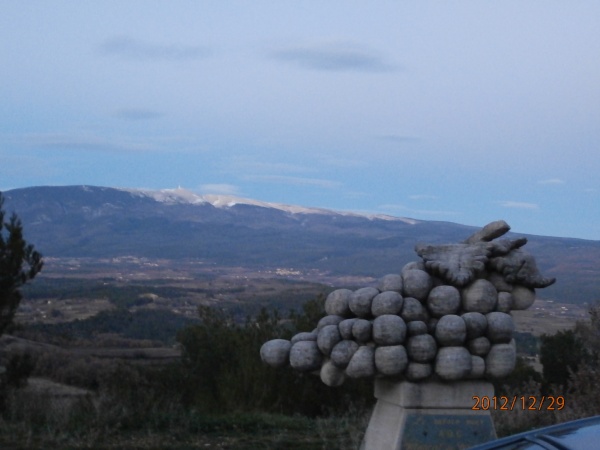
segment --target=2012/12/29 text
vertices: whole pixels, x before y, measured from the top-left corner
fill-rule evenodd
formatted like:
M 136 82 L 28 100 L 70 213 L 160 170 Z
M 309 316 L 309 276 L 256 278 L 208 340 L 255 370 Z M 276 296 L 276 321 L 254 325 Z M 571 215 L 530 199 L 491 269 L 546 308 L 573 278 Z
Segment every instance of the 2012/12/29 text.
M 546 410 L 550 411 L 555 410 L 562 410 L 565 406 L 565 400 L 564 396 L 514 396 L 510 397 L 506 396 L 472 396 L 474 403 L 471 410 L 500 410 L 511 411 L 518 407 L 524 410 L 535 410 L 539 411 Z

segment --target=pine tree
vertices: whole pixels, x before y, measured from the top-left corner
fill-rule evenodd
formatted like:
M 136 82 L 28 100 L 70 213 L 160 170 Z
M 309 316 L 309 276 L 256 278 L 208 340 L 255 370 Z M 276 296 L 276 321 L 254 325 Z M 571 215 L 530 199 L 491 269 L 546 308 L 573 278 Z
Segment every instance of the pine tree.
M 22 298 L 20 288 L 26 283 L 34 278 L 42 268 L 43 262 L 41 255 L 34 249 L 33 245 L 27 243 L 23 237 L 23 230 L 21 222 L 17 215 L 13 213 L 8 221 L 5 221 L 5 212 L 3 208 L 4 199 L 0 191 L 0 336 L 12 321 Z

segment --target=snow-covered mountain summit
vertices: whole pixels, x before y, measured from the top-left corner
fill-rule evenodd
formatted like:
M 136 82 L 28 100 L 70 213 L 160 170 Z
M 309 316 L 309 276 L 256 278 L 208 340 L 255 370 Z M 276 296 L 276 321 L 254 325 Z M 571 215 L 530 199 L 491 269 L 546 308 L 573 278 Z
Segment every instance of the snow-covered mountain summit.
M 222 208 L 228 208 L 237 205 L 247 205 L 275 209 L 293 214 L 312 214 L 335 215 L 363 217 L 374 219 L 394 221 L 401 221 L 408 224 L 417 224 L 418 220 L 401 217 L 397 217 L 381 214 L 363 214 L 345 211 L 338 211 L 322 208 L 306 207 L 302 206 L 268 202 L 229 195 L 217 194 L 198 194 L 183 188 L 179 187 L 175 189 L 152 190 L 144 189 L 121 189 L 134 195 L 149 197 L 161 203 L 174 204 L 210 204 L 215 207 Z

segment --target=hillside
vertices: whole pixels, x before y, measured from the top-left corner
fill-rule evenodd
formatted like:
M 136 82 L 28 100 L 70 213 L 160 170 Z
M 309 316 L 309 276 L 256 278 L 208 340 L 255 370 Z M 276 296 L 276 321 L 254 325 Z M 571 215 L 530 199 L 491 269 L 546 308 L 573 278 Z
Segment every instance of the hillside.
M 417 258 L 413 249 L 417 242 L 438 243 L 461 241 L 477 228 L 449 222 L 424 221 L 386 216 L 369 216 L 296 206 L 273 204 L 253 200 L 219 196 L 200 196 L 184 190 L 151 191 L 85 186 L 35 187 L 5 191 L 5 210 L 17 212 L 24 224 L 27 237 L 45 257 L 104 258 L 127 256 L 171 259 L 194 259 L 216 266 L 238 266 L 250 268 L 288 267 L 305 270 L 313 269 L 337 275 L 377 276 L 398 271 L 404 264 Z M 557 278 L 557 283 L 543 291 L 542 297 L 578 304 L 600 300 L 600 242 L 577 239 L 535 236 L 516 233 L 529 239 L 528 250 L 535 255 L 543 274 Z

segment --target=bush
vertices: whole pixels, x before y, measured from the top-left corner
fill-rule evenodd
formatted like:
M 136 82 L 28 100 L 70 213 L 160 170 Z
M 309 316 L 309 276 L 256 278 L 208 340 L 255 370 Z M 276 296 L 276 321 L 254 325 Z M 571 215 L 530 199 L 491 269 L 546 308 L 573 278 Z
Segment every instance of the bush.
M 576 372 L 579 366 L 589 355 L 584 342 L 576 334 L 573 330 L 558 331 L 556 334 L 551 336 L 543 335 L 541 339 L 542 341 L 540 352 L 540 361 L 544 367 L 543 374 L 543 382 L 544 386 L 555 385 L 566 388 L 571 373 Z
M 306 304 L 302 314 L 293 312 L 288 319 L 282 319 L 277 312 L 263 309 L 257 317 L 248 319 L 243 323 L 237 323 L 230 314 L 208 307 L 200 307 L 201 324 L 187 327 L 177 335 L 183 351 L 183 363 L 187 379 L 185 400 L 188 405 L 207 411 L 225 412 L 258 411 L 277 413 L 302 414 L 314 416 L 333 411 L 343 411 L 353 403 L 363 405 L 372 403 L 372 382 L 368 380 L 349 381 L 343 387 L 335 388 L 326 387 L 317 376 L 295 373 L 289 368 L 276 370 L 263 363 L 259 357 L 260 348 L 264 342 L 277 337 L 288 339 L 299 330 L 306 331 L 308 322 L 312 328 L 322 313 L 323 297 Z
M 15 373 L 34 375 L 89 389 L 89 394 L 75 398 L 66 407 L 50 395 L 19 388 L 10 389 L 0 423 L 4 431 L 0 437 L 0 447 L 95 447 L 116 442 L 115 447 L 131 446 L 166 447 L 191 444 L 198 446 L 231 444 L 233 448 L 349 448 L 359 441 L 366 426 L 366 405 L 372 403 L 372 381 L 348 383 L 342 388 L 328 388 L 315 376 L 296 373 L 289 369 L 276 370 L 262 363 L 259 354 L 260 345 L 276 337 L 290 338 L 298 330 L 304 331 L 315 323 L 322 313 L 323 298 L 308 302 L 304 310 L 282 319 L 277 312 L 264 310 L 254 318 L 236 322 L 233 315 L 213 308 L 200 308 L 201 323 L 183 328 L 178 336 L 183 352 L 183 362 L 159 366 L 125 363 L 108 359 L 101 359 L 59 350 L 47 350 L 14 359 Z
M 503 385 L 496 388 L 496 395 L 505 395 L 509 397 L 533 396 L 538 399 L 561 396 L 564 400 L 564 407 L 559 410 L 556 404 L 554 410 L 541 409 L 532 411 L 516 408 L 512 411 L 492 411 L 494 422 L 499 436 L 600 414 L 600 387 L 597 381 L 600 373 L 600 306 L 593 306 L 589 312 L 591 321 L 578 323 L 575 330 L 560 331 L 552 336 L 543 335 L 539 358 L 545 367 L 542 380 L 519 362 L 515 371 L 505 380 Z
M 32 374 L 35 365 L 33 356 L 28 353 L 17 353 L 10 356 L 6 366 L 5 381 L 8 388 L 16 388 L 24 386 L 27 382 L 27 378 Z
M 46 337 L 44 341 L 52 340 L 60 344 L 66 341 L 72 341 L 77 339 L 96 340 L 99 336 L 109 334 L 118 334 L 127 339 L 159 341 L 164 344 L 173 344 L 175 335 L 179 329 L 197 321 L 182 316 L 166 309 L 146 310 L 140 310 L 133 312 L 122 308 L 111 310 L 103 311 L 91 317 L 81 320 L 51 324 L 33 324 L 28 327 L 26 336 L 30 336 L 37 332 Z M 57 336 L 62 337 L 60 341 L 55 340 Z

